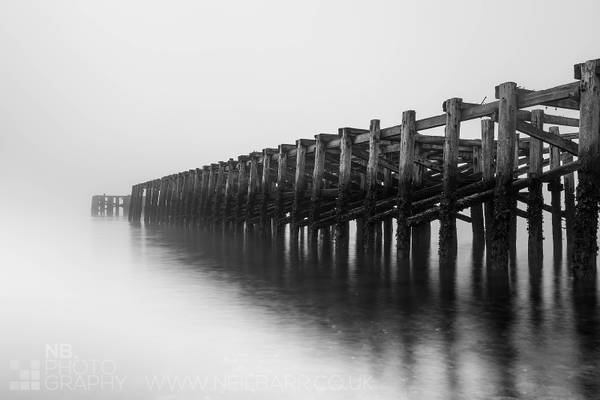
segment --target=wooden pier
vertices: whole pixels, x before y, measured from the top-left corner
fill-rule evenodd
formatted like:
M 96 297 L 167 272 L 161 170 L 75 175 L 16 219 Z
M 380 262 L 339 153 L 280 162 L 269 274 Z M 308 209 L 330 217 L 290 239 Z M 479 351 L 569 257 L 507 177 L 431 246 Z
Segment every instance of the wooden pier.
M 565 220 L 567 248 L 576 277 L 588 276 L 596 270 L 598 207 L 600 193 L 600 59 L 574 65 L 574 81 L 544 90 L 527 90 L 510 81 L 496 86 L 494 101 L 483 104 L 470 103 L 456 97 L 443 101 L 442 114 L 421 118 L 412 109 L 399 113 L 401 124 L 382 128 L 379 120 L 371 120 L 368 129 L 343 127 L 335 134 L 320 133 L 312 139 L 300 139 L 292 144 L 285 144 L 133 185 L 129 221 L 156 225 L 177 225 L 193 228 L 228 229 L 234 232 L 253 232 L 270 237 L 279 237 L 286 232 L 293 245 L 306 233 L 308 242 L 331 241 L 338 247 L 347 246 L 350 221 L 356 222 L 360 243 L 367 250 L 394 236 L 399 254 L 410 254 L 412 236 L 428 231 L 431 220 L 440 220 L 440 257 L 453 255 L 457 247 L 456 219 L 471 223 L 474 241 L 486 245 L 493 266 L 499 270 L 507 269 L 516 233 L 516 217 L 527 218 L 530 259 L 542 259 L 542 223 L 544 210 L 552 214 L 552 238 L 562 247 L 562 221 Z M 480 139 L 461 139 L 461 125 L 480 119 Z M 445 126 L 444 136 L 427 135 L 426 130 Z M 544 182 L 551 193 L 551 204 L 545 204 L 543 194 Z M 566 109 L 571 117 L 551 114 Z
M 130 202 L 130 195 L 108 195 L 105 194 L 101 195 L 93 195 L 91 202 L 91 216 L 120 216 L 121 208 L 123 215 L 128 217 Z

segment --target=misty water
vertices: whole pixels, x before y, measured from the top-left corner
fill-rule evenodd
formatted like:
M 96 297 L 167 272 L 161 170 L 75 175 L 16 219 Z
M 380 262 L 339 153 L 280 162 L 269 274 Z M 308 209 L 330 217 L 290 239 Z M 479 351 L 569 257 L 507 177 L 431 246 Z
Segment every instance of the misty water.
M 554 261 L 551 241 L 546 239 L 543 267 L 528 266 L 525 227 L 520 225 L 515 262 L 504 285 L 486 269 L 484 252 L 471 244 L 470 227 L 459 221 L 459 246 L 456 263 L 439 263 L 437 252 L 437 225 L 432 223 L 430 246 L 417 242 L 411 261 L 398 262 L 392 246 L 369 255 L 361 254 L 353 243 L 346 254 L 337 254 L 327 246 L 312 251 L 304 244 L 296 251 L 286 242 L 272 242 L 252 236 L 244 238 L 228 233 L 190 231 L 129 225 L 125 218 L 74 217 L 24 221 L 15 217 L 10 230 L 2 232 L 4 277 L 1 284 L 2 353 L 8 365 L 0 370 L 4 380 L 1 398 L 79 399 L 86 398 L 149 399 L 464 399 L 539 399 L 594 398 L 600 391 L 600 322 L 595 285 L 585 288 L 575 287 L 563 258 Z M 546 237 L 552 232 L 546 220 Z

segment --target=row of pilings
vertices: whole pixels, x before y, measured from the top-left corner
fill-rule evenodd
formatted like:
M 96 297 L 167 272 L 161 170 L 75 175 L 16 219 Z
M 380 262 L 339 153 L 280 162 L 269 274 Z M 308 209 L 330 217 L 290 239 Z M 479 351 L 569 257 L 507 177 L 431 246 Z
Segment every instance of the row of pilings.
M 439 220 L 440 258 L 450 257 L 457 251 L 456 219 L 472 224 L 473 240 L 486 244 L 489 262 L 500 270 L 506 269 L 515 246 L 517 218 L 527 218 L 530 261 L 542 259 L 543 212 L 551 213 L 553 240 L 562 244 L 563 220 L 566 228 L 567 247 L 575 275 L 579 277 L 595 276 L 596 264 L 598 207 L 600 180 L 600 60 L 575 65 L 575 82 L 537 91 L 522 89 L 510 81 L 496 87 L 496 101 L 484 104 L 467 103 L 457 97 L 443 102 L 443 114 L 421 119 L 412 110 L 402 113 L 402 124 L 382 129 L 379 120 L 372 120 L 369 129 L 341 128 L 336 135 L 324 134 L 256 152 L 138 184 L 132 187 L 130 221 L 151 224 L 252 232 L 268 237 L 278 237 L 286 230 L 291 243 L 298 242 L 299 233 L 305 229 L 309 243 L 321 240 L 343 247 L 348 243 L 350 221 L 355 221 L 361 244 L 365 249 L 374 248 L 383 238 L 395 235 L 398 253 L 407 256 L 416 231 L 427 230 L 431 221 Z M 480 139 L 460 138 L 462 124 L 480 118 Z M 555 115 L 547 112 L 548 107 L 578 114 L 579 118 Z M 444 136 L 424 135 L 426 129 L 445 127 Z M 579 127 L 579 132 L 560 133 L 561 127 Z M 544 183 L 548 185 L 550 204 L 546 204 L 543 194 Z
M 126 217 L 128 217 L 131 195 L 109 195 L 103 194 L 101 195 L 93 195 L 91 201 L 91 216 L 120 216 L 121 212 Z

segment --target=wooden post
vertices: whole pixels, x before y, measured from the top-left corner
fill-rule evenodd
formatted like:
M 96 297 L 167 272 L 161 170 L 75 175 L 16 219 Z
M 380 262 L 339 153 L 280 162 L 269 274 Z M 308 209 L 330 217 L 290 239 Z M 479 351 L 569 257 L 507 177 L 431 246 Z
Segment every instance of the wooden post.
M 235 215 L 235 224 L 236 228 L 243 228 L 244 222 L 244 215 L 243 211 L 245 206 L 248 192 L 248 184 L 247 171 L 246 164 L 248 160 L 248 156 L 239 156 L 237 165 L 238 171 L 238 176 L 237 195 Z
M 456 201 L 457 171 L 461 115 L 462 98 L 453 98 L 445 101 L 446 115 L 445 138 L 444 144 L 443 159 L 442 198 L 440 204 L 440 213 L 439 250 L 440 260 L 444 259 L 448 256 L 455 253 L 457 244 L 456 233 L 456 215 L 455 205 Z
M 312 186 L 311 191 L 309 220 L 308 231 L 308 237 L 309 243 L 314 244 L 318 238 L 318 232 L 317 223 L 320 217 L 321 197 L 321 193 L 323 182 L 323 177 L 325 165 L 327 135 L 321 134 L 315 135 L 316 143 L 315 141 L 314 163 L 312 179 Z
M 231 157 L 227 164 L 227 175 L 225 187 L 225 196 L 223 216 L 223 225 L 228 226 L 230 221 L 233 219 L 233 209 L 234 197 L 236 181 L 237 174 L 235 161 Z
M 372 221 L 375 211 L 375 207 L 378 196 L 381 190 L 378 180 L 379 164 L 379 159 L 381 152 L 381 142 L 380 121 L 376 119 L 370 120 L 369 141 L 369 157 L 366 170 L 366 189 L 364 205 L 365 211 L 364 210 L 365 232 L 358 232 L 359 235 L 364 233 L 364 243 L 367 248 L 372 248 L 375 238 L 376 224 L 380 224 L 380 221 Z
M 192 214 L 192 209 L 193 195 L 195 176 L 195 170 L 192 169 L 185 172 L 185 181 L 184 204 L 184 223 L 186 227 L 191 226 Z
M 152 186 L 152 196 L 150 199 L 150 211 L 148 220 L 151 224 L 156 225 L 157 221 L 158 211 L 158 204 L 159 188 L 160 180 L 154 179 L 150 185 Z
M 207 204 L 209 200 L 209 185 L 211 170 L 211 166 L 202 166 L 202 180 L 200 192 L 200 196 L 198 208 L 198 219 L 200 223 L 203 227 L 206 223 Z
M 494 137 L 495 125 L 493 119 L 482 119 L 481 124 L 482 148 L 481 152 L 482 164 L 481 162 L 482 172 L 482 180 L 489 182 L 494 178 Z M 494 220 L 493 201 L 485 201 L 485 234 L 487 251 L 488 257 L 491 250 L 491 244 L 493 221 Z
M 171 209 L 172 213 L 172 221 L 173 225 L 179 224 L 180 220 L 180 206 L 181 200 L 180 202 L 181 180 L 181 175 L 182 174 L 178 173 L 173 175 L 173 179 L 172 200 L 171 199 L 172 207 Z
M 499 100 L 497 157 L 496 172 L 496 185 L 494 193 L 494 218 L 491 255 L 492 266 L 502 270 L 508 270 L 509 237 L 511 216 L 514 203 L 514 197 L 511 186 L 513 178 L 514 152 L 518 104 L 516 82 L 506 82 L 497 87 Z
M 176 195 L 176 182 L 177 176 L 174 174 L 167 176 L 168 183 L 167 192 L 167 204 L 166 209 L 167 207 L 166 223 L 170 225 L 175 224 L 175 215 L 176 209 L 175 211 Z
M 391 247 L 393 230 L 393 217 L 386 217 L 383 222 L 383 227 L 384 245 Z M 391 197 L 393 194 L 393 181 L 392 172 L 389 168 L 384 168 L 383 173 L 383 180 L 385 195 L 385 197 Z M 385 157 L 391 165 L 391 154 L 386 154 Z
M 472 230 L 474 246 L 481 246 L 484 242 L 485 235 L 484 224 L 483 207 L 481 203 L 479 203 L 471 207 Z M 482 147 L 478 146 L 473 146 L 472 151 L 472 163 L 473 173 L 482 173 Z
M 113 216 L 114 205 L 113 202 L 113 196 L 107 196 L 107 204 L 106 208 L 107 216 Z
M 541 140 L 531 137 L 529 144 L 529 167 L 528 178 L 530 178 L 530 183 L 528 187 L 529 195 L 528 207 L 527 211 L 528 217 L 528 250 L 530 265 L 541 265 L 541 261 L 543 257 L 543 215 L 542 213 L 544 201 L 542 194 L 542 183 L 538 178 L 542 174 L 543 152 L 543 145 Z M 532 125 L 543 130 L 543 124 L 544 112 L 541 110 L 535 110 L 531 112 Z
M 130 201 L 129 205 L 128 214 L 128 221 L 131 222 L 133 221 L 134 214 L 133 216 L 134 207 L 132 207 L 132 204 L 135 205 L 135 202 Z M 136 194 L 136 185 L 132 185 L 131 193 L 130 195 L 130 199 L 135 199 Z
M 144 208 L 143 212 L 144 216 L 144 223 L 148 225 L 151 211 L 152 187 L 152 182 L 150 181 L 151 182 L 146 182 L 144 186 L 145 188 L 145 193 Z
M 123 197 L 123 215 L 129 219 L 130 211 L 130 202 L 131 196 L 129 195 Z
M 600 85 L 600 60 L 592 60 L 576 66 L 576 79 L 580 76 L 580 113 L 578 157 L 581 164 L 578 176 L 576 213 L 575 218 L 575 240 L 573 264 L 574 273 L 577 278 L 595 279 L 597 254 L 598 206 L 600 199 Z
M 291 222 L 290 226 L 291 240 L 294 245 L 297 244 L 300 220 L 301 204 L 304 198 L 305 184 L 305 170 L 306 158 L 307 142 L 302 139 L 296 141 L 296 166 L 294 186 L 294 194 L 291 215 Z
M 575 178 L 574 173 L 570 173 L 563 176 L 565 195 L 565 211 L 567 248 L 567 255 L 569 259 L 573 259 L 574 253 L 574 246 L 575 236 L 574 232 L 575 216 Z M 567 153 L 564 157 L 564 164 L 569 163 L 573 161 L 573 156 Z
M 288 185 L 287 171 L 288 163 L 288 151 L 295 147 L 292 145 L 280 144 L 278 147 L 278 158 L 277 181 L 277 196 L 276 200 L 275 223 L 276 234 L 278 235 L 285 230 L 283 230 L 282 221 L 285 215 L 284 200 L 284 195 L 286 188 Z
M 214 196 L 212 204 L 212 217 L 211 221 L 214 228 L 216 223 L 220 222 L 222 215 L 222 199 L 224 191 L 225 177 L 225 169 L 226 163 L 222 161 L 218 165 L 216 181 L 214 191 Z
M 562 186 L 560 183 L 560 177 L 549 182 L 548 188 L 551 193 L 552 223 L 552 229 L 554 256 L 554 260 L 560 260 L 562 256 L 562 219 L 561 196 Z M 558 168 L 561 164 L 561 149 L 555 146 L 550 146 L 550 169 Z M 549 132 L 555 135 L 560 135 L 559 128 L 554 126 L 549 128 Z
M 96 206 L 97 200 L 97 196 L 93 195 L 91 201 L 91 216 L 96 216 L 97 214 L 97 204 Z
M 138 185 L 133 185 L 132 187 L 130 213 L 130 217 L 129 222 L 139 223 L 138 212 L 138 196 L 139 198 L 138 191 L 139 193 Z
M 212 225 L 214 215 L 213 211 L 213 207 L 215 194 L 215 189 L 217 180 L 218 168 L 218 164 L 212 164 L 210 165 L 207 191 L 205 208 L 204 209 L 204 218 L 206 226 L 209 227 Z
M 157 216 L 157 223 L 161 225 L 165 222 L 166 199 L 167 185 L 167 181 L 165 177 L 160 178 L 159 193 L 158 207 Z
M 397 210 L 398 214 L 397 225 L 397 246 L 398 252 L 402 255 L 408 255 L 410 248 L 410 235 L 411 231 L 408 223 L 408 219 L 412 214 L 412 210 L 411 205 L 414 174 L 414 159 L 415 147 L 416 125 L 416 114 L 414 110 L 403 111 L 402 118 L 399 157 L 398 188 L 398 195 Z
M 162 178 L 156 180 L 157 194 L 156 204 L 155 217 L 155 224 L 160 224 L 162 220 L 163 203 L 164 191 L 164 183 Z
M 348 205 L 349 189 L 351 177 L 351 171 L 352 149 L 353 139 L 348 128 L 340 128 L 338 132 L 340 137 L 340 148 L 339 171 L 338 177 L 339 181 L 338 188 L 338 193 L 336 201 L 336 217 L 335 240 L 336 247 L 341 248 L 347 246 L 348 236 L 348 221 L 344 219 L 344 214 L 346 213 Z
M 121 197 L 120 196 L 116 196 L 114 197 L 115 209 L 115 216 L 119 217 L 120 215 L 120 201 Z
M 260 208 L 260 231 L 263 235 L 268 236 L 270 235 L 271 227 L 271 219 L 268 214 L 268 207 L 271 195 L 271 185 L 272 181 L 271 172 L 271 161 L 272 155 L 276 152 L 272 149 L 263 149 L 262 161 L 263 169 L 262 167 L 261 190 L 262 198 Z
M 145 184 L 143 183 L 139 185 L 139 190 L 138 194 L 139 200 L 138 199 L 139 204 L 138 213 L 139 214 L 138 219 L 141 223 L 143 214 L 146 211 L 144 210 L 145 204 L 145 192 Z
M 192 219 L 192 224 L 197 228 L 199 221 L 200 202 L 201 200 L 202 186 L 203 173 L 200 168 L 196 168 L 194 174 L 194 181 L 193 198 L 191 207 Z
M 260 183 L 258 175 L 258 164 L 257 155 L 251 153 L 250 163 L 250 167 L 248 185 L 247 199 L 246 208 L 246 230 L 251 232 L 252 228 L 251 219 L 253 215 L 253 211 L 255 200 L 256 195 L 260 187 Z
M 185 198 L 186 188 L 186 172 L 180 172 L 178 175 L 179 186 L 178 187 L 178 225 L 184 225 L 185 217 L 185 204 L 186 196 Z

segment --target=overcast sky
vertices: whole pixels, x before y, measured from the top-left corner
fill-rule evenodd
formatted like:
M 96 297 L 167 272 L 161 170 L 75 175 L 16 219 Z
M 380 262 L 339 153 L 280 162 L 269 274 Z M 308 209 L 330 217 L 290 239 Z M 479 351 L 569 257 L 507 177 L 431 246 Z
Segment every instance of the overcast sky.
M 339 126 L 368 127 L 370 118 L 380 118 L 383 127 L 399 124 L 403 110 L 416 109 L 418 119 L 440 113 L 443 100 L 458 96 L 471 103 L 493 98 L 493 86 L 509 80 L 528 88 L 541 89 L 573 80 L 572 64 L 600 56 L 598 25 L 600 1 L 581 1 L 312 1 L 162 1 L 4 0 L 0 2 L 0 172 L 2 201 L 35 195 L 42 199 L 54 199 L 59 194 L 87 210 L 91 193 L 128 193 L 132 184 L 233 157 L 319 133 L 336 133 Z M 476 130 L 464 129 L 463 137 L 475 137 Z

